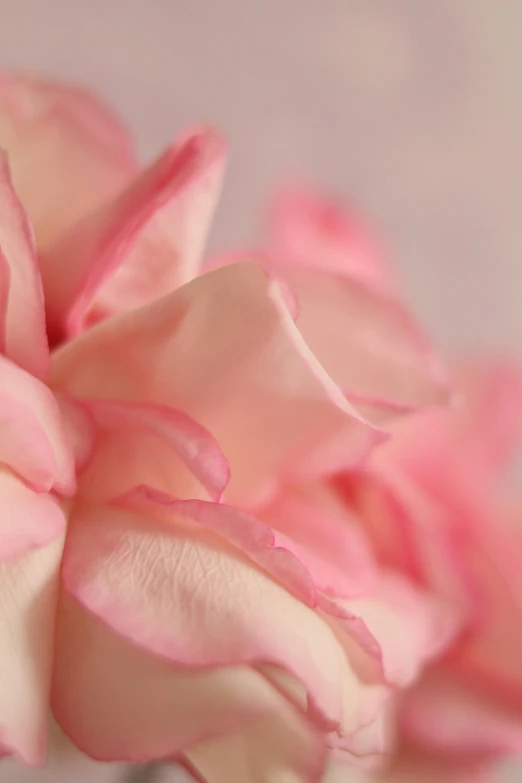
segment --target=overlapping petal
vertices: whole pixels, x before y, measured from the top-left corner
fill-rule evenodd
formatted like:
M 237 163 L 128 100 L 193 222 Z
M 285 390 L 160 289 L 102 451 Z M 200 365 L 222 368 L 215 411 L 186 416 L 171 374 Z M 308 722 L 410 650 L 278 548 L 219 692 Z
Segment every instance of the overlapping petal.
M 6 155 L 0 149 L 0 333 L 2 337 L 2 348 L 4 353 L 37 377 L 44 378 L 49 368 L 49 353 L 46 335 L 43 294 L 32 230 L 23 207 L 13 189 Z
M 50 250 L 43 269 L 49 325 L 54 338 L 78 333 L 86 326 L 117 312 L 131 310 L 166 294 L 196 276 L 200 258 L 220 189 L 225 157 L 225 144 L 213 130 L 201 129 L 184 134 L 112 201 L 81 223 Z
M 309 608 L 262 571 L 225 538 L 235 523 L 227 506 L 215 506 L 211 517 L 196 513 L 185 503 L 170 508 L 168 519 L 151 517 L 150 507 L 148 514 L 116 507 L 79 509 L 73 517 L 64 558 L 63 577 L 66 590 L 115 631 L 140 647 L 177 665 L 200 668 L 271 662 L 292 672 L 306 686 L 309 701 L 332 729 L 342 725 L 344 732 L 357 729 L 359 685 L 346 660 L 341 646 L 328 626 Z M 289 587 L 295 590 L 297 565 L 291 571 L 287 552 L 275 574 L 280 581 L 289 579 Z M 277 561 L 277 552 L 270 553 L 270 542 L 252 542 L 249 549 L 260 554 L 263 545 L 267 551 L 266 564 Z M 236 525 L 237 534 L 245 539 L 256 531 L 241 532 Z M 218 535 L 221 518 L 225 536 Z M 246 542 L 242 551 L 248 551 Z
M 265 759 L 259 759 L 259 775 L 278 762 L 285 771 L 295 766 L 300 770 L 321 767 L 321 749 L 312 730 L 262 675 L 250 667 L 235 666 L 198 672 L 173 666 L 147 654 L 112 632 L 108 627 L 64 593 L 60 615 L 57 674 L 53 688 L 53 709 L 62 728 L 83 750 L 96 758 L 108 760 L 119 759 L 138 761 L 173 756 L 184 750 L 242 730 L 255 736 L 246 737 L 244 751 L 256 757 L 256 742 L 265 737 Z
M 47 722 L 57 598 L 59 566 L 63 545 L 63 534 L 48 544 L 31 550 L 20 556 L 0 563 L 0 620 L 3 642 L 0 647 L 0 749 L 3 753 L 12 754 L 25 763 L 34 766 L 45 762 Z M 45 502 L 40 503 L 43 513 L 34 500 L 31 523 L 45 525 Z M 13 525 L 17 509 L 13 508 Z
M 283 473 L 298 473 L 312 454 L 317 472 L 358 463 L 383 433 L 367 424 L 345 399 L 303 341 L 286 308 L 277 283 L 255 265 L 245 263 L 211 272 L 146 308 L 110 320 L 90 330 L 55 354 L 52 380 L 54 387 L 82 398 L 97 398 L 165 405 L 184 411 L 213 434 L 230 463 L 232 476 L 227 495 L 229 503 L 250 505 L 271 492 Z
M 53 488 L 67 495 L 74 491 L 75 485 L 74 458 L 61 421 L 59 407 L 51 391 L 37 379 L 0 355 L 0 423 L 2 427 L 2 436 L 0 440 L 0 460 L 7 465 L 38 491 L 48 491 Z
M 45 255 L 57 240 L 78 221 L 109 199 L 125 185 L 138 167 L 128 135 L 111 110 L 86 90 L 22 74 L 2 74 L 0 78 L 0 146 L 8 151 L 16 191 L 28 212 L 35 231 L 39 250 Z M 75 259 L 68 259 L 68 264 L 73 264 Z

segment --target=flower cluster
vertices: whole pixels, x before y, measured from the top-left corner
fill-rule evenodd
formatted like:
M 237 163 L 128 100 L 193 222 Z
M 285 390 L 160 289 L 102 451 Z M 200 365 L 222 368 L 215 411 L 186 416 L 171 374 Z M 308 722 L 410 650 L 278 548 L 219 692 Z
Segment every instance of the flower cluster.
M 0 500 L 0 749 L 28 765 L 45 764 L 49 715 L 82 753 L 96 760 L 146 762 L 173 758 L 206 783 L 337 783 L 367 781 L 476 781 L 496 758 L 518 753 L 522 746 L 522 592 L 520 500 L 499 476 L 516 448 L 522 416 L 522 373 L 508 360 L 468 363 L 449 375 L 404 304 L 382 248 L 358 217 L 302 188 L 283 190 L 275 198 L 263 243 L 257 248 L 203 259 L 204 244 L 222 179 L 226 145 L 212 128 L 195 128 L 180 136 L 150 167 L 140 168 L 125 130 L 107 108 L 79 89 L 17 75 L 0 80 L 0 311 Z

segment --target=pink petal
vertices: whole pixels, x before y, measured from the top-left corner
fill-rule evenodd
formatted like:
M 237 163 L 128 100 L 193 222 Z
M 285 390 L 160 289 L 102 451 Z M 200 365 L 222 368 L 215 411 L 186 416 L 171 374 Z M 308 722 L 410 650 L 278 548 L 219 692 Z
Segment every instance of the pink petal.
M 16 190 L 35 227 L 38 249 L 46 255 L 56 241 L 79 220 L 110 198 L 125 185 L 137 166 L 128 136 L 120 122 L 104 104 L 84 90 L 19 74 L 0 76 L 0 145 L 8 151 Z M 69 258 L 68 265 L 75 265 Z
M 459 648 L 457 659 L 462 669 L 476 678 L 479 683 L 489 682 L 491 686 L 504 692 L 505 698 L 516 699 L 522 705 L 522 680 L 517 652 L 522 646 L 519 617 L 522 607 L 522 582 L 520 576 L 520 556 L 522 541 L 519 531 L 520 509 L 509 494 L 503 497 L 491 480 L 494 474 L 485 449 L 478 444 L 474 433 L 468 442 L 472 448 L 468 451 L 466 439 L 461 446 L 459 429 L 462 419 L 454 421 L 438 412 L 424 415 L 416 422 L 401 425 L 399 442 L 393 447 L 393 437 L 378 456 L 379 468 L 392 476 L 392 465 L 398 463 L 408 480 L 404 478 L 397 484 L 409 508 L 412 542 L 432 586 L 468 616 L 468 635 Z
M 378 294 L 354 280 L 326 274 L 320 271 L 280 264 L 275 267 L 300 300 L 300 311 L 296 324 L 305 340 L 326 370 L 354 404 L 366 405 L 365 409 L 389 417 L 416 407 L 444 401 L 448 393 L 448 382 L 444 368 L 429 342 L 406 309 L 395 299 Z
M 180 482 L 187 479 L 176 461 L 181 461 L 191 474 L 204 488 L 210 498 L 219 500 L 229 480 L 230 472 L 228 464 L 217 443 L 209 432 L 184 413 L 165 406 L 117 402 L 109 400 L 91 400 L 83 403 L 98 430 L 98 446 L 87 472 L 82 478 L 81 487 L 82 496 L 98 501 L 122 494 L 136 484 L 149 483 L 156 487 L 181 495 L 194 496 L 188 494 L 193 488 L 194 481 L 190 481 L 181 488 Z
M 33 549 L 47 545 L 65 530 L 65 520 L 62 511 L 56 499 L 45 493 L 35 493 L 11 473 L 0 468 L 0 562 L 4 562 L 20 556 Z
M 0 441 L 0 461 L 15 471 L 38 491 L 48 491 L 53 487 L 64 494 L 71 494 L 75 487 L 74 458 L 67 442 L 60 418 L 60 412 L 54 396 L 47 387 L 31 375 L 0 355 L 0 419 L 2 426 L 2 437 Z
M 306 687 L 314 710 L 333 730 L 341 723 L 346 731 L 357 727 L 359 684 L 346 662 L 342 648 L 329 628 L 314 612 L 266 575 L 237 549 L 214 532 L 221 524 L 234 542 L 242 534 L 227 507 L 216 505 L 204 514 L 196 504 L 196 523 L 192 504 L 182 503 L 169 511 L 168 519 L 160 521 L 161 514 L 134 512 L 118 507 L 80 507 L 73 517 L 65 551 L 62 571 L 65 588 L 88 609 L 119 634 L 140 647 L 177 665 L 201 668 L 259 662 L 272 663 L 292 672 Z M 263 542 L 252 542 L 248 551 L 261 553 Z M 271 555 L 268 542 L 263 568 Z
M 263 746 L 265 759 L 260 761 L 259 775 L 272 758 L 286 767 L 304 769 L 320 763 L 320 746 L 314 733 L 287 702 L 262 675 L 247 667 L 227 667 L 201 672 L 175 667 L 135 647 L 64 594 L 59 616 L 56 672 L 53 685 L 53 710 L 62 728 L 84 752 L 97 759 L 144 761 L 172 757 L 200 742 L 205 743 L 244 730 L 244 753 L 258 759 L 257 746 Z
M 288 488 L 280 492 L 268 506 L 257 513 L 274 529 L 278 541 L 296 555 L 312 575 L 315 583 L 320 590 L 342 598 L 348 598 L 367 593 L 374 587 L 377 576 L 376 566 L 369 543 L 359 529 L 356 517 L 346 508 L 336 505 L 322 494 L 295 490 Z
M 197 746 L 186 754 L 194 771 L 207 783 L 229 783 L 234 780 L 243 783 L 273 783 L 273 781 L 294 780 L 300 783 L 320 783 L 324 769 L 326 750 L 318 737 L 313 735 L 303 724 L 295 721 L 290 725 L 282 717 L 257 723 L 222 739 L 208 741 Z
M 236 264 L 204 275 L 173 294 L 148 307 L 111 320 L 88 331 L 55 354 L 53 382 L 57 389 L 66 390 L 81 399 L 102 398 L 165 405 L 184 411 L 213 434 L 230 463 L 232 476 L 226 499 L 236 505 L 251 504 L 273 491 L 275 479 L 284 472 L 298 473 L 313 455 L 316 473 L 359 463 L 383 433 L 368 425 L 347 402 L 303 342 L 283 302 L 277 283 L 254 264 Z
M 466 451 L 474 462 L 479 461 L 493 473 L 509 464 L 516 455 L 522 433 L 522 367 L 518 361 L 503 357 L 494 357 L 487 360 L 469 362 L 458 368 L 458 380 L 456 384 L 460 394 L 460 399 L 456 401 L 454 415 L 452 421 L 457 446 Z
M 488 771 L 476 765 L 472 765 L 431 756 L 416 752 L 409 751 L 400 755 L 391 766 L 387 765 L 383 771 L 367 771 L 355 768 L 339 758 L 331 757 L 329 767 L 322 783 L 381 783 L 493 783 L 498 780 L 496 776 L 489 776 Z
M 0 666 L 2 673 L 0 680 L 0 747 L 4 752 L 13 753 L 26 764 L 33 765 L 42 764 L 45 758 L 48 705 L 54 637 L 54 626 L 59 567 L 63 544 L 63 535 L 46 546 L 33 550 L 19 558 L 0 563 L 0 589 L 1 625 L 4 642 L 0 647 Z M 35 501 L 34 514 L 38 511 Z M 33 524 L 39 521 L 33 517 Z
M 475 610 L 479 599 L 477 580 L 466 561 L 465 544 L 461 532 L 462 526 L 455 511 L 426 494 L 419 485 L 401 471 L 401 453 L 392 442 L 395 438 L 394 432 L 389 443 L 384 444 L 371 460 L 371 469 L 364 474 L 360 472 L 354 476 L 344 476 L 335 482 L 342 498 L 357 512 L 381 565 L 403 573 L 453 607 L 463 621 L 470 624 L 477 619 Z M 405 419 L 397 427 L 409 426 Z
M 429 677 L 407 695 L 401 713 L 401 723 L 409 738 L 421 746 L 439 752 L 447 757 L 453 756 L 477 761 L 495 757 L 519 755 L 522 748 L 522 722 L 519 711 L 511 710 L 500 701 L 483 697 L 477 689 L 471 689 L 457 679 L 442 674 Z
M 313 582 L 308 572 L 290 550 L 278 545 L 279 539 L 270 528 L 251 515 L 227 505 L 207 502 L 195 499 L 189 500 L 178 500 L 168 495 L 145 486 L 135 487 L 115 503 L 131 510 L 137 510 L 169 522 L 181 517 L 190 520 L 222 537 L 246 554 L 265 571 L 283 585 L 290 592 L 309 606 L 313 607 L 318 603 Z
M 96 448 L 98 437 L 95 422 L 86 405 L 66 394 L 58 393 L 55 398 L 60 410 L 60 415 L 68 444 L 74 455 L 75 468 L 77 475 L 83 473 L 92 461 Z
M 459 629 L 457 616 L 448 608 L 429 595 L 416 588 L 399 574 L 383 574 L 377 590 L 369 597 L 333 602 L 361 619 L 365 626 L 379 644 L 379 660 L 385 680 L 389 683 L 403 687 L 412 683 L 419 675 L 426 664 L 446 649 Z M 345 623 L 344 628 L 351 635 L 349 624 Z M 367 665 L 372 666 L 373 662 L 369 660 Z M 349 644 L 348 651 L 354 648 Z
M 78 334 L 88 323 L 94 323 L 116 312 L 135 309 L 168 293 L 197 275 L 199 261 L 220 189 L 225 156 L 224 143 L 214 131 L 202 129 L 185 134 L 170 147 L 119 196 L 82 224 L 54 248 L 46 266 L 44 278 L 51 315 L 61 314 L 59 319 L 52 317 L 50 327 L 54 335 L 64 329 L 68 333 Z M 71 256 L 75 256 L 75 264 L 67 263 Z
M 485 687 L 500 697 L 508 704 L 522 705 L 522 676 L 518 652 L 522 647 L 522 581 L 520 569 L 520 557 L 522 550 L 522 540 L 519 530 L 519 516 L 513 529 L 501 526 L 498 522 L 507 516 L 509 521 L 516 522 L 503 513 L 503 509 L 488 508 L 477 493 L 477 506 L 470 505 L 465 550 L 466 562 L 479 586 L 475 597 L 479 604 L 479 621 L 471 635 L 455 654 L 455 666 L 480 686 Z
M 334 201 L 326 199 L 304 187 L 282 189 L 277 195 L 272 206 L 269 228 L 269 247 L 274 256 L 284 262 L 298 265 L 325 274 L 332 274 L 358 281 L 374 291 L 385 294 L 392 293 L 394 286 L 391 271 L 383 250 L 376 239 L 358 216 Z
M 0 319 L 3 325 L 3 349 L 7 356 L 39 378 L 46 377 L 49 365 L 49 353 L 46 335 L 42 286 L 37 262 L 32 230 L 23 208 L 12 187 L 7 157 L 0 149 L 0 220 L 1 304 Z

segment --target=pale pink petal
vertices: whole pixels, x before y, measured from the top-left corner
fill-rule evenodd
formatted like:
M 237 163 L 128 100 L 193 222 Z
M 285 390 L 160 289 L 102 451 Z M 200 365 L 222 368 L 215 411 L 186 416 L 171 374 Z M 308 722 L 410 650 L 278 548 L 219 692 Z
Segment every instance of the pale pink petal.
M 444 367 L 429 342 L 412 317 L 398 300 L 378 294 L 354 280 L 326 274 L 316 270 L 277 264 L 276 268 L 299 299 L 300 309 L 297 325 L 308 345 L 331 376 L 354 404 L 365 404 L 365 411 L 375 409 L 376 413 L 388 417 L 412 408 L 445 400 L 448 393 L 448 382 Z
M 52 541 L 65 530 L 65 519 L 57 500 L 46 493 L 35 493 L 9 471 L 0 468 L 0 562 L 4 562 L 13 558 L 18 557 L 33 549 L 44 546 Z
M 306 567 L 320 590 L 342 598 L 347 598 L 368 593 L 375 585 L 377 577 L 377 567 L 368 541 L 360 530 L 359 521 L 348 509 L 335 504 L 322 493 L 318 495 L 309 490 L 288 488 L 282 490 L 267 507 L 257 514 L 274 529 L 278 542 L 293 552 Z
M 135 488 L 115 502 L 117 505 L 159 518 L 169 523 L 184 518 L 198 524 L 222 537 L 246 554 L 265 571 L 272 576 L 294 595 L 309 606 L 314 607 L 318 603 L 313 581 L 309 573 L 292 551 L 280 545 L 279 538 L 272 529 L 248 513 L 227 505 L 202 501 L 197 499 L 179 500 L 146 486 L 140 486 Z
M 221 519 L 226 533 L 235 528 L 227 507 L 214 506 L 212 519 L 202 514 L 194 520 L 186 511 L 190 504 L 182 503 L 164 520 L 140 513 L 117 507 L 84 507 L 77 510 L 70 526 L 62 571 L 65 586 L 84 606 L 133 643 L 178 665 L 204 667 L 268 661 L 287 669 L 305 684 L 314 713 L 333 729 L 340 725 L 346 730 L 357 728 L 359 704 L 359 686 L 332 631 L 315 613 L 260 570 L 238 550 L 215 532 Z M 260 542 L 251 546 L 251 550 L 262 550 Z
M 465 645 L 461 645 L 455 656 L 455 665 L 480 686 L 485 686 L 495 694 L 502 694 L 507 702 L 522 706 L 522 675 L 519 652 L 522 647 L 522 578 L 520 566 L 520 554 L 522 550 L 522 539 L 519 526 L 520 516 L 515 520 L 502 508 L 489 508 L 477 492 L 476 505 L 471 503 L 468 509 L 469 517 L 465 519 L 462 507 L 456 509 L 468 524 L 464 553 L 467 564 L 478 586 L 475 598 L 479 603 L 479 621 Z M 499 524 L 499 520 L 516 523 L 512 526 Z
M 0 355 L 0 420 L 2 427 L 2 437 L 0 441 L 0 461 L 15 471 L 38 491 L 47 491 L 53 488 L 65 494 L 71 494 L 75 488 L 74 458 L 63 429 L 58 405 L 51 391 L 40 381 Z
M 163 440 L 184 463 L 203 486 L 213 500 L 219 500 L 230 478 L 230 470 L 226 459 L 211 434 L 183 412 L 164 406 L 145 404 L 137 404 L 94 399 L 85 403 L 97 426 L 111 430 L 137 429 L 140 433 L 147 432 Z
M 45 758 L 48 705 L 54 638 L 54 627 L 59 568 L 64 536 L 60 536 L 47 546 L 32 550 L 22 557 L 0 563 L 0 624 L 3 642 L 0 647 L 0 748 L 5 752 L 12 753 L 27 764 L 34 765 L 43 763 Z
M 522 430 L 522 368 L 519 362 L 505 357 L 500 357 L 487 360 L 469 362 L 458 368 L 456 386 L 459 390 L 459 397 L 456 401 L 453 420 L 453 436 L 459 448 L 464 449 L 474 463 L 479 461 L 492 472 L 503 468 L 514 458 L 519 447 Z
M 467 764 L 434 757 L 415 752 L 409 752 L 402 755 L 390 765 L 386 765 L 383 771 L 369 771 L 355 768 L 340 757 L 330 756 L 327 772 L 322 783 L 494 783 L 498 783 L 498 777 L 491 775 L 480 766 Z
M 3 349 L 6 355 L 37 377 L 42 378 L 46 375 L 49 365 L 49 352 L 46 335 L 42 285 L 38 268 L 32 230 L 24 210 L 13 189 L 6 155 L 0 149 L 0 253 L 2 269 L 1 299 L 2 309 L 0 316 L 2 323 Z
M 401 572 L 422 585 L 453 607 L 465 623 L 472 624 L 478 619 L 476 610 L 479 599 L 477 579 L 467 563 L 466 542 L 462 535 L 462 521 L 452 508 L 423 492 L 418 483 L 410 480 L 401 469 L 401 451 L 387 441 L 372 458 L 370 469 L 351 476 L 347 474 L 336 480 L 335 485 L 342 499 L 357 512 L 371 541 L 377 559 L 384 566 Z M 405 420 L 399 427 L 410 426 Z
M 116 312 L 134 309 L 170 292 L 197 275 L 200 258 L 220 189 L 225 157 L 224 143 L 214 131 L 202 129 L 185 134 L 175 142 L 118 197 L 72 231 L 61 243 L 54 247 L 44 269 L 51 332 L 60 336 L 60 332 L 76 334 L 86 326 Z
M 69 395 L 61 393 L 56 393 L 55 398 L 59 408 L 62 423 L 68 444 L 74 455 L 76 475 L 83 473 L 90 464 L 94 455 L 98 439 L 98 435 L 95 422 L 86 405 L 76 400 Z
M 227 667 L 201 672 L 175 667 L 139 649 L 112 631 L 64 593 L 59 615 L 56 671 L 54 680 L 52 705 L 56 717 L 63 729 L 83 751 L 100 760 L 122 760 L 143 761 L 172 757 L 196 744 L 245 730 L 245 752 L 255 755 L 258 743 L 263 741 L 266 765 L 273 757 L 284 767 L 306 769 L 320 763 L 320 749 L 314 733 L 287 702 L 262 675 L 247 667 Z M 276 729 L 271 731 L 272 720 Z
M 283 714 L 275 718 L 254 724 L 241 731 L 217 740 L 212 740 L 202 743 L 186 753 L 191 769 L 206 783 L 230 783 L 237 780 L 243 783 L 271 783 L 284 780 L 293 783 L 320 783 L 324 770 L 326 750 L 319 737 L 310 732 L 309 728 L 296 719 L 290 723 Z
M 359 281 L 375 291 L 390 294 L 394 288 L 392 274 L 386 257 L 376 238 L 364 224 L 360 217 L 333 200 L 324 198 L 303 186 L 282 189 L 275 197 L 270 216 L 269 229 L 269 247 L 274 256 L 285 262 L 296 264 L 321 273 L 338 275 Z
M 488 699 L 475 688 L 468 688 L 465 683 L 451 676 L 432 674 L 407 695 L 401 710 L 401 724 L 408 737 L 417 744 L 445 755 L 478 760 L 502 756 L 519 755 L 522 750 L 522 721 L 519 711 L 510 708 L 497 699 Z
M 338 389 L 305 345 L 285 306 L 277 283 L 254 264 L 240 264 L 210 272 L 147 308 L 112 319 L 88 331 L 55 354 L 53 385 L 60 390 L 65 390 L 82 399 L 101 398 L 166 405 L 184 411 L 213 434 L 230 463 L 232 476 L 226 499 L 236 505 L 251 504 L 273 492 L 275 479 L 285 472 L 296 474 L 313 454 L 317 473 L 359 463 L 383 434 L 363 420 Z
M 447 419 L 434 412 L 419 418 L 417 433 L 412 422 L 401 428 L 399 445 L 386 444 L 376 458 L 380 470 L 388 472 L 388 478 L 394 480 L 409 509 L 411 540 L 431 586 L 467 614 L 469 634 L 465 644 L 459 646 L 458 664 L 480 682 L 489 682 L 494 687 L 502 689 L 510 699 L 517 698 L 522 705 L 522 679 L 517 651 L 522 648 L 522 637 L 519 631 L 522 606 L 522 583 L 520 573 L 520 508 L 512 504 L 511 496 L 501 497 L 491 481 L 492 473 L 478 447 L 469 452 L 459 446 L 457 428 L 453 429 Z M 407 479 L 393 468 L 398 463 Z
M 378 659 L 385 679 L 388 683 L 404 686 L 411 684 L 419 675 L 427 663 L 446 649 L 459 629 L 459 617 L 448 607 L 416 587 L 398 574 L 383 573 L 379 584 L 373 595 L 363 598 L 333 601 L 336 605 L 361 618 L 365 626 L 378 643 L 380 648 Z M 341 624 L 351 636 L 352 632 L 349 622 L 343 623 L 340 616 Z M 371 672 L 373 660 L 367 662 Z M 348 651 L 353 650 L 352 646 L 348 644 Z
M 39 250 L 46 255 L 53 243 L 79 220 L 110 198 L 124 186 L 138 167 L 127 134 L 120 122 L 104 104 L 84 90 L 20 74 L 0 75 L 0 146 L 8 151 L 16 190 L 34 225 Z M 74 265 L 74 259 L 70 258 L 67 265 Z

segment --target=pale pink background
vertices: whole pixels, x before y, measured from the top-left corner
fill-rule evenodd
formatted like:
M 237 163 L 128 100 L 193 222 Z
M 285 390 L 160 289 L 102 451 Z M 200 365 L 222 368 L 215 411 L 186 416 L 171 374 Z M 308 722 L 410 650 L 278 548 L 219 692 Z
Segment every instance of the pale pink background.
M 86 0 L 0 0 L 0 65 L 40 69 L 60 77 L 81 80 L 111 99 L 134 129 L 144 156 L 151 156 L 186 123 L 208 119 L 223 129 L 231 143 L 231 160 L 226 190 L 212 239 L 214 246 L 241 242 L 258 230 L 264 194 L 281 176 L 299 174 L 347 195 L 365 208 L 388 241 L 418 310 L 443 342 L 455 348 L 490 343 L 522 349 L 522 3 L 518 0 Z

